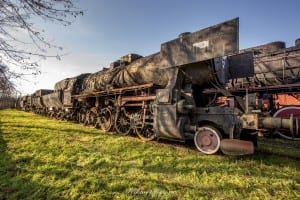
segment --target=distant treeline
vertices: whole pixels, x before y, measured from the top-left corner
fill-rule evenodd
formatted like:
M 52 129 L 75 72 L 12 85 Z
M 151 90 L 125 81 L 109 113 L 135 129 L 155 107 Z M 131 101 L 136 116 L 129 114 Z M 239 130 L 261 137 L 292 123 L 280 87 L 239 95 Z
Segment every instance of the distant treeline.
M 13 97 L 9 97 L 3 96 L 1 97 L 0 95 L 0 109 L 13 108 L 15 108 L 16 103 L 17 99 Z

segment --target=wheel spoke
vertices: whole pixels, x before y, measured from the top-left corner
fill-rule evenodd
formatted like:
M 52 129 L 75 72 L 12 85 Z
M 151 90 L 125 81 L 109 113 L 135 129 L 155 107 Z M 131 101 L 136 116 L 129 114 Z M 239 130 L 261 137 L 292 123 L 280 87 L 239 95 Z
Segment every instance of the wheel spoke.
M 97 122 L 102 130 L 107 131 L 111 131 L 113 122 L 113 116 L 112 112 L 110 108 L 105 108 L 101 110 L 100 118 L 99 116 L 98 118 L 98 122 Z
M 156 136 L 151 126 L 146 126 L 142 128 L 136 128 L 135 131 L 139 138 L 145 141 L 150 141 L 154 139 L 155 139 Z
M 135 132 L 141 140 L 145 141 L 149 141 L 153 140 L 156 136 L 156 135 L 153 130 L 153 128 L 152 121 L 148 119 L 144 119 L 144 109 L 142 109 L 138 112 L 134 114 L 135 118 L 134 122 L 135 128 Z M 149 110 L 147 110 L 146 113 L 149 113 Z
M 125 112 L 127 111 L 121 111 L 116 115 L 115 124 L 115 128 L 118 134 L 124 135 L 128 135 L 130 133 L 131 129 L 130 125 L 130 121 L 129 116 L 128 118 Z

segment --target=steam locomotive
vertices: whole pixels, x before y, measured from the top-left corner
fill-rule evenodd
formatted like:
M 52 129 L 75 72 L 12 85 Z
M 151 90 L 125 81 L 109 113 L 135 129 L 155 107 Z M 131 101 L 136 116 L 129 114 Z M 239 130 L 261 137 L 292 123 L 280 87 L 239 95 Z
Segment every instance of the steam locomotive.
M 23 97 L 18 100 L 18 104 L 21 109 L 30 110 L 39 114 L 59 119 L 66 119 L 100 128 L 105 131 L 114 131 L 121 135 L 127 135 L 134 132 L 141 140 L 149 141 L 155 139 L 165 139 L 183 141 L 193 139 L 197 149 L 205 154 L 213 154 L 220 150 L 225 154 L 236 155 L 253 154 L 258 130 L 286 129 L 298 137 L 298 119 L 292 116 L 284 117 L 274 117 L 258 109 L 252 94 L 245 92 L 244 87 L 234 85 L 255 76 L 256 70 L 253 63 L 257 59 L 251 50 L 241 52 L 238 48 L 238 18 L 192 33 L 181 33 L 178 38 L 161 44 L 160 52 L 145 57 L 135 54 L 129 54 L 112 63 L 109 67 L 93 74 L 82 74 L 78 76 L 62 80 L 55 84 L 54 90 L 39 90 L 30 96 Z M 217 99 L 222 97 L 227 99 L 221 103 Z M 236 90 L 242 88 L 243 92 Z
M 295 46 L 287 48 L 286 47 L 284 42 L 279 41 L 242 50 L 239 52 L 252 52 L 254 57 L 254 76 L 243 78 L 232 79 L 227 85 L 227 89 L 229 89 L 232 94 L 240 96 L 245 96 L 247 92 L 253 94 L 253 98 L 252 109 L 258 109 L 263 111 L 274 117 L 288 117 L 292 116 L 295 118 L 300 118 L 300 98 L 299 94 L 300 86 L 300 39 L 295 40 Z M 282 134 L 282 131 L 276 130 L 279 135 L 287 139 L 299 140 L 299 135 L 293 133 L 293 132 Z

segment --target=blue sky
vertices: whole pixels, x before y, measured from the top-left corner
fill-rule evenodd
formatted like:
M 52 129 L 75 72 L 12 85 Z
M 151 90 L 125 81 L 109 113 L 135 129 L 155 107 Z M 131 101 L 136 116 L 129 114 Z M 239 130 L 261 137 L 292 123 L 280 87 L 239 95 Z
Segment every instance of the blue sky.
M 31 93 L 40 88 L 44 88 L 53 89 L 55 82 L 65 78 L 75 76 L 81 73 L 88 72 L 96 72 L 121 56 L 130 52 L 140 54 L 145 56 L 159 51 L 161 43 L 171 40 L 177 37 L 180 33 L 188 31 L 192 32 L 238 17 L 240 18 L 240 49 L 263 44 L 274 41 L 285 41 L 288 46 L 293 46 L 295 39 L 300 38 L 300 28 L 299 24 L 300 14 L 300 0 L 247 0 L 134 0 L 80 0 L 76 7 L 84 10 L 84 16 L 80 17 L 70 26 L 65 28 L 56 24 L 43 24 L 39 23 L 35 25 L 44 27 L 50 40 L 64 47 L 64 52 L 69 53 L 60 61 L 51 58 L 41 62 L 43 74 L 37 77 L 31 77 L 29 81 L 19 82 L 22 93 Z

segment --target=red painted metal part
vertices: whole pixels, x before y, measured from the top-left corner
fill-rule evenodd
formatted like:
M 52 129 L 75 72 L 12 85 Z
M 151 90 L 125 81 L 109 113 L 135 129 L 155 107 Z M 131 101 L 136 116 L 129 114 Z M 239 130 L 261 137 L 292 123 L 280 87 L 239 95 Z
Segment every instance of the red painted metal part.
M 291 113 L 292 114 L 294 118 L 300 118 L 300 106 L 293 106 L 289 107 L 286 107 L 279 109 L 276 113 L 275 112 L 273 116 L 276 117 L 286 118 L 290 117 Z

